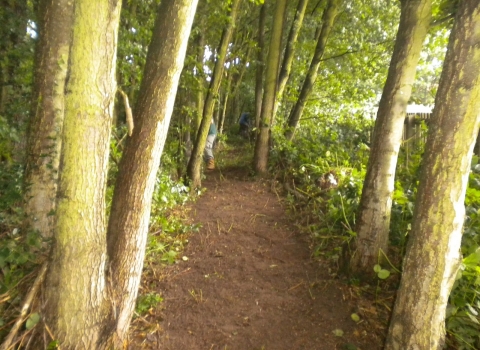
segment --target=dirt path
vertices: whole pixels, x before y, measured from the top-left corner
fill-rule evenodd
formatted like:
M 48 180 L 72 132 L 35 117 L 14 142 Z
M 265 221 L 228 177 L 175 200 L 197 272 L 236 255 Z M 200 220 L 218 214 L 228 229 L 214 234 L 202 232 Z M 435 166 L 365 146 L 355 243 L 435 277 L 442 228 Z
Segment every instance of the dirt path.
M 223 172 L 216 170 L 208 174 L 203 184 L 208 190 L 192 207 L 195 222 L 203 225 L 198 233 L 192 235 L 187 248 L 183 254 L 189 259 L 169 267 L 159 285 L 159 292 L 163 297 L 162 320 L 158 322 L 157 331 L 144 338 L 142 348 L 181 350 L 240 350 L 353 349 L 372 350 L 381 348 L 364 329 L 365 324 L 352 322 L 351 315 L 355 308 L 349 288 L 329 276 L 327 266 L 311 260 L 307 240 L 299 234 L 289 221 L 281 202 L 265 183 L 251 180 L 239 171 L 232 170 Z M 335 330 L 343 332 L 343 336 L 334 335 Z

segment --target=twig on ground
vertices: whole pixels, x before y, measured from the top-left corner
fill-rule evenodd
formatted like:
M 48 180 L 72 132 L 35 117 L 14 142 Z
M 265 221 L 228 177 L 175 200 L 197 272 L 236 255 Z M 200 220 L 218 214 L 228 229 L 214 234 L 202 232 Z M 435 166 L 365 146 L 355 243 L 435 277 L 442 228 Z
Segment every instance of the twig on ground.
M 306 282 L 302 281 L 301 282 L 294 286 L 289 288 L 287 291 L 290 291 L 300 286 Z

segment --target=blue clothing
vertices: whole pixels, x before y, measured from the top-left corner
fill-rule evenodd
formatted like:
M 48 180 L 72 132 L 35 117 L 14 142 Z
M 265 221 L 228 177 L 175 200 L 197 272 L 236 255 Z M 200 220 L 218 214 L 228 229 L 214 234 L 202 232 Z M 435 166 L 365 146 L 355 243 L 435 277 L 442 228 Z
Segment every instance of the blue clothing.
M 217 130 L 216 125 L 212 122 L 210 125 L 210 126 L 209 130 L 208 135 L 215 135 L 217 134 Z
M 241 114 L 239 122 L 240 125 L 244 125 L 249 127 L 250 125 L 250 114 L 245 112 Z

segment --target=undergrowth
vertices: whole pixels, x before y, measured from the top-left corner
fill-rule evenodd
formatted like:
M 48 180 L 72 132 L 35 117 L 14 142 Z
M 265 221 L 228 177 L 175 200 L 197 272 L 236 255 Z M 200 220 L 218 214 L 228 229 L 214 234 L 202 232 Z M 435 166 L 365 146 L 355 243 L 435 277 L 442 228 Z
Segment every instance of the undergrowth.
M 336 118 L 314 128 L 303 128 L 296 136 L 293 142 L 286 141 L 278 130 L 274 133 L 276 141 L 271 153 L 271 172 L 286 189 L 286 199 L 293 217 L 297 219 L 297 224 L 311 236 L 313 244 L 312 253 L 314 257 L 323 256 L 330 260 L 336 269 L 341 268 L 338 264 L 345 248 L 355 236 L 355 216 L 359 204 L 368 158 L 368 143 L 371 126 L 368 122 L 357 122 L 344 118 Z M 447 343 L 451 349 L 480 349 L 480 303 L 478 290 L 480 285 L 480 175 L 478 163 L 478 157 L 474 157 L 470 179 L 465 201 L 466 215 L 462 245 L 463 262 L 449 299 L 446 318 Z M 389 266 L 377 266 L 379 281 L 372 291 L 368 291 L 367 287 L 359 287 L 362 292 L 374 294 L 377 303 L 380 293 L 384 294 L 382 298 L 391 301 L 388 305 L 383 303 L 387 321 L 392 305 L 393 298 L 401 273 L 401 262 L 404 255 L 412 222 L 414 206 L 417 190 L 420 164 L 425 147 L 421 141 L 409 146 L 409 153 L 402 147 L 398 162 L 392 208 L 390 237 Z M 347 282 L 360 286 L 358 280 L 351 279 Z M 332 274 L 336 275 L 334 267 Z
M 42 242 L 40 235 L 26 227 L 25 215 L 22 208 L 22 185 L 23 167 L 12 158 L 13 144 L 17 133 L 0 118 L 0 134 L 6 136 L 0 143 L 0 202 L 0 340 L 7 335 L 13 322 L 18 315 L 18 310 L 24 297 L 35 277 L 33 274 L 39 265 L 45 258 L 46 242 Z M 185 209 L 185 204 L 192 199 L 187 188 L 173 176 L 172 163 L 166 154 L 164 163 L 158 173 L 152 203 L 149 233 L 145 261 L 145 277 L 138 297 L 135 315 L 139 317 L 148 313 L 161 304 L 162 298 L 154 289 L 155 279 L 149 279 L 149 276 L 157 277 L 163 267 L 181 258 L 181 253 L 188 240 L 188 233 L 199 229 L 197 225 L 189 224 L 186 218 L 188 213 Z M 123 139 L 116 135 L 123 135 L 126 131 L 122 129 L 112 137 L 107 194 L 107 207 L 110 206 L 119 160 L 122 153 Z M 26 322 L 32 322 L 29 317 Z

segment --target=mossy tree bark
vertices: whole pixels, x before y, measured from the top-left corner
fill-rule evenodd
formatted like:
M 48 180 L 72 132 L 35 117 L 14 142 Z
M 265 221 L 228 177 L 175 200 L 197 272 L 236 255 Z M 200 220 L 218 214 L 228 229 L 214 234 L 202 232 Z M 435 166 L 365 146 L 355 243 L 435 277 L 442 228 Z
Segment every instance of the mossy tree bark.
M 62 140 L 62 148 L 53 249 L 48 273 L 45 283 L 45 301 L 43 305 L 44 321 L 54 336 L 62 345 L 62 349 L 99 349 L 102 327 L 108 309 L 105 278 L 106 260 L 106 238 L 105 197 L 111 123 L 116 86 L 115 77 L 117 37 L 121 0 L 77 0 L 74 9 L 72 43 L 70 52 L 65 101 L 65 115 Z
M 428 349 L 442 349 L 444 344 L 446 304 L 461 261 L 460 248 L 465 212 L 464 202 L 473 150 L 480 123 L 480 36 L 480 3 L 476 0 L 465 0 L 460 2 L 450 39 L 428 134 L 411 234 L 404 263 L 402 278 L 391 321 L 385 349 L 389 350 Z
M 338 13 L 338 6 L 339 0 L 329 0 L 322 19 L 322 27 L 311 63 L 297 101 L 292 109 L 288 118 L 288 123 L 285 135 L 287 139 L 292 140 L 306 104 L 307 100 L 313 89 L 317 76 L 319 67 L 325 50 L 329 35 L 333 27 L 335 19 Z
M 230 14 L 228 22 L 222 33 L 214 68 L 209 86 L 203 107 L 202 120 L 196 138 L 187 169 L 187 174 L 191 182 L 191 189 L 201 187 L 201 170 L 203 149 L 204 149 L 209 128 L 213 114 L 216 100 L 223 75 L 228 46 L 234 29 L 239 6 L 242 0 L 233 0 L 231 6 Z
M 108 228 L 109 279 L 115 302 L 113 306 L 114 310 L 110 316 L 110 323 L 115 332 L 114 344 L 118 349 L 125 339 L 134 308 L 141 277 L 145 252 L 153 191 L 163 149 L 165 142 L 177 91 L 178 83 L 184 62 L 188 40 L 198 0 L 161 0 L 151 42 L 149 48 L 138 100 L 135 109 L 135 124 L 132 135 L 128 140 L 119 167 L 119 172 L 116 182 Z
M 52 236 L 55 205 L 61 144 L 61 136 L 64 114 L 64 92 L 71 36 L 71 27 L 73 12 L 73 2 L 68 0 L 53 1 L 49 0 L 43 0 L 39 2 L 38 23 L 39 38 L 37 43 L 36 54 L 32 116 L 28 127 L 26 164 L 24 182 L 25 180 L 25 211 L 31 227 L 39 232 L 45 238 Z
M 366 276 L 374 276 L 373 266 L 378 263 L 380 251 L 387 252 L 389 235 L 390 215 L 394 185 L 395 172 L 401 140 L 407 104 L 411 94 L 416 68 L 431 19 L 431 0 L 402 0 L 401 5 L 401 16 L 395 44 L 387 78 L 379 105 L 374 131 L 369 160 L 357 217 L 355 251 L 350 266 L 353 273 Z
M 280 61 L 281 44 L 281 40 L 283 28 L 283 22 L 286 5 L 286 0 L 278 0 L 275 5 L 275 9 L 268 54 L 265 75 L 264 90 L 262 102 L 260 122 L 256 140 L 254 158 L 254 167 L 257 174 L 262 175 L 267 173 L 270 131 L 273 120 L 274 107 L 278 77 L 278 69 Z

